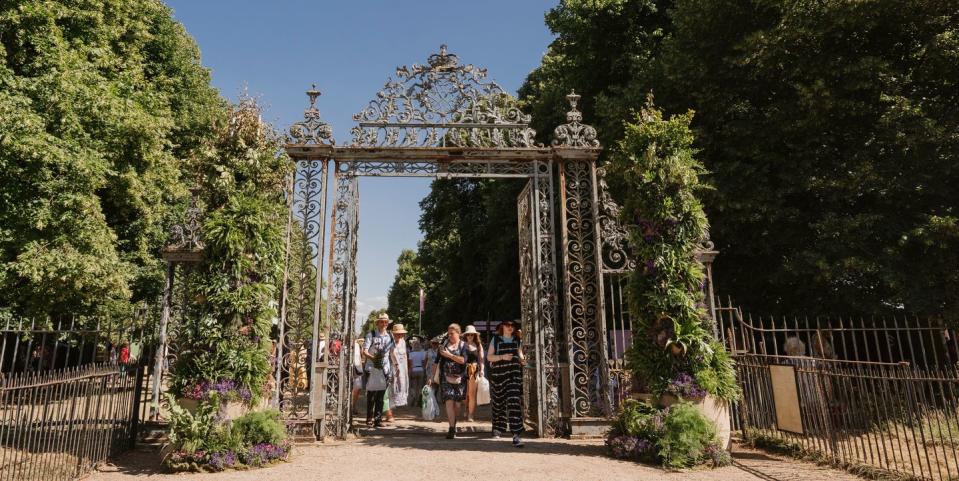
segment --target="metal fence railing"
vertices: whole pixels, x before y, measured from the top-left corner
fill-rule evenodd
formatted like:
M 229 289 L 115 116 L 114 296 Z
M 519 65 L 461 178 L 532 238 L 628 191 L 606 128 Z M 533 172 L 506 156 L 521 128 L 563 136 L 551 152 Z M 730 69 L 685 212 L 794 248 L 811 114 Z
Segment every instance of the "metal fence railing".
M 137 381 L 142 375 L 142 367 L 132 366 L 132 370 L 121 369 L 115 362 L 106 362 L 43 372 L 20 373 L 0 379 L 0 480 L 35 480 L 40 481 L 71 480 L 94 469 L 97 464 L 132 446 L 137 420 L 133 414 L 138 401 Z
M 817 453 L 846 466 L 864 471 L 883 471 L 909 478 L 942 481 L 959 479 L 959 378 L 955 369 L 920 368 L 904 363 L 891 363 L 831 360 L 755 354 L 737 355 L 737 369 L 745 394 L 738 407 L 744 438 L 766 442 L 778 440 L 807 452 Z M 772 370 L 785 367 L 793 372 L 788 382 L 795 383 L 797 412 L 792 413 Z M 792 414 L 795 418 L 791 424 L 788 418 Z
M 7 321 L 0 331 L 0 481 L 47 481 L 72 480 L 93 470 L 96 465 L 132 446 L 142 417 L 145 380 L 151 355 L 146 346 L 153 333 L 143 317 L 134 317 L 121 323 L 102 325 L 95 321 L 72 319 L 68 322 Z
M 959 479 L 959 372 L 955 331 L 945 327 L 941 321 L 902 317 L 883 320 L 807 318 L 754 318 L 727 304 L 718 306 L 718 333 L 736 360 L 739 380 L 744 392 L 742 400 L 733 407 L 733 428 L 741 430 L 746 440 L 770 444 L 822 458 L 855 470 L 908 479 L 943 481 Z

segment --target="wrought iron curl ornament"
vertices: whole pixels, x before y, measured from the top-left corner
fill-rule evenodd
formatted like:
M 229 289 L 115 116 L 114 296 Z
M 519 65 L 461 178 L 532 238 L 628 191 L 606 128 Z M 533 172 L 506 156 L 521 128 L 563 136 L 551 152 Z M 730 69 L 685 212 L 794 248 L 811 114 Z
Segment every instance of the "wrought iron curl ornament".
M 556 127 L 554 131 L 554 138 L 552 142 L 552 146 L 561 147 L 590 148 L 599 148 L 600 144 L 597 138 L 597 132 L 594 127 L 582 123 L 582 113 L 578 110 L 577 105 L 581 96 L 571 90 L 570 94 L 566 96 L 571 108 L 567 113 L 567 123 Z
M 396 71 L 397 80 L 390 79 L 365 109 L 352 117 L 359 124 L 351 129 L 353 146 L 429 147 L 498 147 L 529 148 L 536 147 L 534 130 L 529 127 L 531 116 L 522 112 L 514 103 L 511 96 L 493 81 L 486 81 L 487 70 L 469 64 L 461 66 L 457 55 L 447 52 L 446 45 L 442 45 L 439 53 L 430 55 L 426 65 L 399 66 Z
M 309 91 L 305 91 L 310 100 L 310 105 L 304 112 L 304 120 L 291 125 L 289 132 L 292 139 L 299 144 L 324 144 L 335 145 L 332 127 L 321 119 L 320 113 L 316 106 L 316 100 L 321 94 L 314 83 Z
M 608 185 L 605 179 L 606 172 L 604 168 L 598 167 L 596 171 L 599 202 L 599 219 L 602 244 L 602 251 L 603 269 L 607 272 L 630 272 L 636 269 L 636 261 L 632 256 L 628 241 L 630 232 L 621 224 L 621 213 L 622 209 L 609 193 Z

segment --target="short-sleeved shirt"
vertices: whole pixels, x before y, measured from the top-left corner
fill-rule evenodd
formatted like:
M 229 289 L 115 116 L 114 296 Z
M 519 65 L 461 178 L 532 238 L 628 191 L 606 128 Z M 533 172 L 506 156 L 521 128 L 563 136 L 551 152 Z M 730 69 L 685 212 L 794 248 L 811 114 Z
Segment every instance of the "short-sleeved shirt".
M 388 332 L 378 335 L 376 331 L 372 331 L 366 335 L 364 347 L 373 357 L 382 352 L 383 356 L 383 368 L 385 373 L 391 372 L 391 352 L 396 348 L 392 335 Z M 373 365 L 373 360 L 367 360 L 366 365 L 367 370 L 372 369 Z
M 411 373 L 418 374 L 424 372 L 424 368 L 423 364 L 427 354 L 426 351 L 418 350 L 420 351 L 412 351 L 410 354 L 410 359 L 412 364 L 412 368 Z

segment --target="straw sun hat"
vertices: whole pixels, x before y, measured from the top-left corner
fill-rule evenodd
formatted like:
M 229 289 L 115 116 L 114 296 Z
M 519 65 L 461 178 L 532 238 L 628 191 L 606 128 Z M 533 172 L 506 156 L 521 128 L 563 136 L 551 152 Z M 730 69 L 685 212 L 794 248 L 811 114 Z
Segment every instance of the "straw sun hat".
M 378 321 L 387 320 L 385 321 L 390 321 L 390 319 L 387 313 L 384 312 L 379 314 L 376 320 Z
M 463 333 L 463 335 L 476 334 L 476 335 L 480 334 L 478 332 L 473 325 L 468 325 Z
M 393 325 L 393 327 L 391 332 L 394 334 L 405 334 L 408 332 L 405 328 L 403 324 L 399 323 Z

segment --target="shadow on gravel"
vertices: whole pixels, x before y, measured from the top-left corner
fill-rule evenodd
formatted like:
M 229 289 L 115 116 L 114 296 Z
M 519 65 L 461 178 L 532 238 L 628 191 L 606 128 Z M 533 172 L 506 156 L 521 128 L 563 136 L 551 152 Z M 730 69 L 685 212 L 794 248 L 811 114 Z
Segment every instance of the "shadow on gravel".
M 499 439 L 492 439 L 488 430 L 471 433 L 461 433 L 453 440 L 445 439 L 445 433 L 426 432 L 416 429 L 394 428 L 388 431 L 372 432 L 356 441 L 360 444 L 400 449 L 434 451 L 498 453 L 524 452 L 575 456 L 606 457 L 605 448 L 601 443 L 593 442 L 547 440 L 548 439 L 524 439 L 525 447 L 521 448 L 513 447 L 510 436 L 505 436 Z
M 167 474 L 170 472 L 162 466 L 159 451 L 154 451 L 132 450 L 124 453 L 113 459 L 109 459 L 109 464 L 97 467 L 97 472 L 116 472 L 131 475 L 152 475 Z

